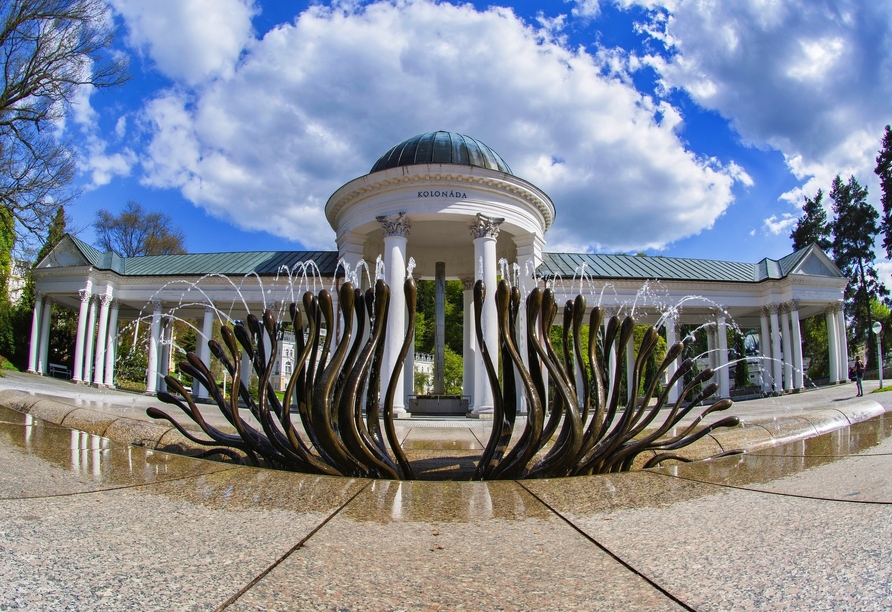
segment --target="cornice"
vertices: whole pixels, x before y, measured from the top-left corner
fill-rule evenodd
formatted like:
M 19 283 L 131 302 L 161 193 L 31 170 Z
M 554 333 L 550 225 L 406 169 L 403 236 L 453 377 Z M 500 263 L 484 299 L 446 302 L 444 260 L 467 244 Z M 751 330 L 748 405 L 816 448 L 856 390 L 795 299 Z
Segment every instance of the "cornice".
M 555 211 L 553 204 L 546 194 L 527 181 L 513 175 L 489 176 L 477 173 L 481 170 L 475 167 L 474 173 L 442 172 L 405 173 L 394 176 L 388 176 L 387 171 L 381 172 L 382 177 L 371 179 L 374 175 L 366 175 L 346 184 L 333 194 L 326 205 L 325 210 L 326 217 L 331 225 L 335 228 L 337 218 L 340 212 L 358 199 L 368 194 L 389 188 L 400 187 L 423 182 L 455 182 L 467 185 L 494 189 L 511 194 L 527 202 L 540 213 L 545 222 L 543 227 L 546 231 L 554 221 Z M 341 194 L 341 190 L 355 182 L 360 183 Z

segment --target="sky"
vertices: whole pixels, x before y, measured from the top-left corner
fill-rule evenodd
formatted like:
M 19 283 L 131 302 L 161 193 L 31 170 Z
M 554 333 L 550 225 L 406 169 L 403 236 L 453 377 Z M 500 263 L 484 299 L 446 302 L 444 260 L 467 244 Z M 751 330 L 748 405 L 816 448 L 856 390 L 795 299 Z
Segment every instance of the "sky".
M 335 249 L 334 234 L 322 213 L 326 200 L 341 185 L 368 172 L 378 157 L 398 142 L 424 131 L 446 130 L 471 135 L 498 151 L 516 174 L 543 189 L 553 199 L 558 217 L 546 237 L 548 251 L 631 253 L 751 262 L 792 252 L 790 236 L 805 196 L 828 190 L 834 175 L 854 176 L 869 189 L 869 202 L 879 207 L 880 189 L 873 171 L 884 127 L 892 118 L 892 0 L 599 0 L 448 3 L 420 0 L 305 2 L 286 0 L 110 0 L 111 17 L 120 28 L 114 51 L 130 56 L 132 80 L 112 91 L 83 90 L 61 130 L 76 146 L 82 195 L 68 211 L 79 237 L 93 243 L 96 210 L 118 211 L 130 199 L 169 215 L 184 231 L 189 252 Z M 887 281 L 892 264 L 882 261 L 880 270 Z

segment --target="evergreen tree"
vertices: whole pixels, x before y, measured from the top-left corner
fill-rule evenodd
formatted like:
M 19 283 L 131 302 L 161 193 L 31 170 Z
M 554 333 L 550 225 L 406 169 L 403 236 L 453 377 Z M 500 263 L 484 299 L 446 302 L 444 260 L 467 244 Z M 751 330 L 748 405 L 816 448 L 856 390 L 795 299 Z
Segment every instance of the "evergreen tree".
M 793 250 L 797 251 L 814 243 L 824 250 L 828 250 L 831 246 L 830 235 L 831 229 L 827 214 L 823 205 L 823 193 L 820 188 L 813 199 L 805 197 L 805 203 L 803 207 L 803 215 L 798 221 L 790 236 L 793 241 Z
M 887 124 L 882 141 L 882 147 L 876 159 L 877 165 L 874 172 L 879 177 L 882 194 L 881 199 L 883 214 L 881 224 L 881 230 L 883 234 L 883 241 L 882 245 L 888 258 L 892 258 L 892 130 Z
M 875 340 L 870 330 L 873 322 L 870 306 L 871 298 L 885 296 L 889 293 L 880 282 L 874 265 L 875 257 L 874 248 L 875 238 L 879 231 L 879 214 L 875 208 L 866 202 L 867 190 L 852 176 L 845 184 L 838 175 L 833 182 L 830 194 L 836 218 L 832 224 L 833 242 L 832 246 L 835 264 L 850 281 L 845 292 L 845 312 L 848 319 L 853 322 L 851 337 L 854 342 L 849 345 L 854 349 L 856 344 L 867 341 L 869 349 L 875 353 Z

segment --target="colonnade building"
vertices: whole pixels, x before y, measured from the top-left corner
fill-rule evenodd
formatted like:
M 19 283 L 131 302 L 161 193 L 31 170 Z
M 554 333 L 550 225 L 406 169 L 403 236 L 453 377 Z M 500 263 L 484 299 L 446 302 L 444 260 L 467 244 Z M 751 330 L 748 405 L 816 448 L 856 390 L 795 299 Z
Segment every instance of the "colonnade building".
M 492 394 L 473 331 L 473 284 L 481 278 L 489 289 L 482 311 L 484 339 L 493 355 L 497 344 L 494 291 L 498 277 L 507 276 L 524 291 L 550 285 L 560 305 L 582 292 L 591 307 L 598 304 L 610 314 L 634 314 L 638 323 L 658 325 L 669 345 L 679 339 L 680 324 L 701 326 L 709 341 L 709 360 L 716 370 L 720 396 L 731 395 L 726 328 L 754 329 L 759 337 L 762 391 L 796 392 L 805 386 L 800 322 L 807 317 L 826 317 L 829 340 L 830 383 L 846 381 L 848 368 L 843 293 L 848 281 L 819 247 L 813 245 L 780 259 L 748 263 L 675 258 L 547 252 L 546 235 L 556 216 L 555 204 L 541 189 L 514 174 L 498 154 L 480 141 L 453 132 L 431 132 L 412 137 L 388 150 L 365 175 L 348 182 L 331 195 L 324 209 L 339 250 L 333 251 L 231 252 L 122 258 L 69 236 L 33 268 L 37 297 L 33 316 L 29 372 L 46 375 L 49 369 L 48 338 L 52 302 L 79 312 L 72 378 L 75 383 L 114 387 L 119 340 L 138 322 L 149 327 L 147 393 L 155 393 L 162 385 L 173 346 L 170 336 L 173 318 L 200 320 L 199 355 L 207 363 L 210 357 L 206 342 L 215 324 L 230 322 L 272 306 L 282 312 L 308 288 L 330 288 L 351 272 L 367 285 L 376 275 L 376 260 L 381 257 L 385 281 L 393 288 L 388 330 L 405 330 L 406 312 L 402 287 L 409 273 L 416 279 L 434 279 L 437 269 L 464 284 L 464 361 L 463 394 L 469 397 L 474 415 L 492 412 Z M 403 333 L 388 333 L 382 369 L 384 389 L 402 343 Z M 402 370 L 394 412 L 403 415 L 412 387 L 412 355 Z M 206 389 L 196 388 L 194 394 L 206 397 Z M 628 369 L 635 357 L 627 350 Z

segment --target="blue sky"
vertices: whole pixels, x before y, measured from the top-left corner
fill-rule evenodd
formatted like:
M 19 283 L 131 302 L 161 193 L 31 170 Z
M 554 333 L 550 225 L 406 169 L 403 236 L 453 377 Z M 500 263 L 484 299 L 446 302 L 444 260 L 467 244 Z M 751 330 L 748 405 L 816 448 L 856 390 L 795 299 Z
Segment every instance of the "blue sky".
M 614 252 L 751 261 L 790 253 L 789 233 L 805 195 L 829 186 L 833 176 L 855 174 L 870 190 L 869 200 L 878 206 L 880 189 L 872 172 L 884 125 L 892 121 L 892 1 L 745 0 L 722 2 L 639 0 L 449 4 L 424 1 L 311 3 L 259 0 L 109 0 L 120 32 L 116 50 L 131 57 L 133 80 L 114 91 L 84 92 L 63 129 L 76 145 L 84 194 L 68 211 L 82 239 L 93 241 L 91 224 L 98 209 L 118 210 L 129 198 L 170 215 L 185 231 L 189 251 L 333 249 L 334 235 L 321 213 L 326 199 L 340 185 L 366 172 L 388 147 L 416 133 L 442 129 L 473 135 L 499 152 L 517 174 L 543 188 L 555 201 L 558 220 L 548 236 L 548 250 Z

